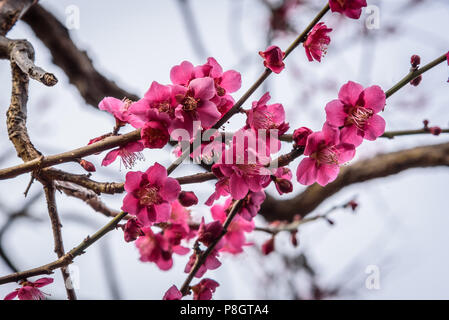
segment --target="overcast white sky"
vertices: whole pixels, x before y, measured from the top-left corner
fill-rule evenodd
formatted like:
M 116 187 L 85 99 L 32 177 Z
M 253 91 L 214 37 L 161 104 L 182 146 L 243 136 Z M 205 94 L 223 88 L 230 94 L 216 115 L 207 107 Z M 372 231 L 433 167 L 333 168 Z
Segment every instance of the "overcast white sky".
M 360 206 L 357 216 L 343 211 L 334 214 L 335 228 L 320 221 L 300 229 L 301 247 L 292 249 L 287 236 L 280 236 L 276 241 L 278 249 L 290 255 L 305 252 L 316 269 L 320 283 L 325 286 L 342 285 L 350 291 L 339 298 L 382 299 L 449 298 L 449 253 L 447 249 L 449 220 L 447 191 L 449 174 L 447 168 L 411 170 L 396 176 L 352 186 L 322 204 L 317 213 L 357 195 Z M 319 130 L 323 122 L 325 104 L 336 97 L 340 86 L 349 80 L 360 82 L 366 86 L 376 84 L 387 90 L 408 71 L 410 55 L 419 53 L 424 63 L 448 51 L 449 7 L 445 1 L 428 1 L 416 10 L 403 12 L 409 1 L 367 1 L 380 7 L 380 30 L 369 30 L 366 41 L 357 36 L 363 31 L 366 14 L 359 20 L 340 20 L 338 15 L 327 14 L 324 20 L 334 31 L 328 53 L 321 64 L 308 62 L 301 47 L 287 59 L 287 68 L 280 75 L 272 76 L 268 83 L 273 102 L 283 102 L 292 129 L 303 125 Z M 79 47 L 86 49 L 99 70 L 128 90 L 142 95 L 153 80 L 168 84 L 170 68 L 184 60 L 197 64 L 205 62 L 193 50 L 176 1 L 93 1 L 41 0 L 40 4 L 50 9 L 64 22 L 67 6 L 77 5 L 80 15 L 80 28 L 70 32 Z M 86 105 L 62 71 L 52 64 L 49 52 L 35 37 L 27 25 L 21 22 L 8 35 L 12 38 L 27 38 L 35 46 L 37 63 L 57 75 L 60 81 L 56 87 L 47 88 L 33 81 L 30 86 L 29 121 L 30 136 L 37 148 L 46 154 L 54 154 L 84 145 L 92 138 L 111 131 L 112 118 Z M 233 96 L 237 98 L 251 85 L 263 68 L 257 52 L 265 48 L 267 11 L 255 0 L 234 0 L 220 1 L 192 0 L 193 9 L 208 55 L 216 58 L 225 69 L 234 68 L 242 73 L 243 88 Z M 140 263 L 135 245 L 124 243 L 121 232 L 113 232 L 76 261 L 73 270 L 79 275 L 79 297 L 85 299 L 111 299 L 102 266 L 101 251 L 110 250 L 121 299 L 159 299 L 172 284 L 180 285 L 184 280 L 185 257 L 176 256 L 174 268 L 168 272 L 160 272 L 154 264 Z M 388 101 L 387 110 L 383 115 L 387 121 L 387 130 L 420 128 L 423 118 L 429 119 L 432 125 L 448 126 L 448 67 L 440 66 L 425 75 L 422 85 L 417 88 L 407 87 Z M 276 253 L 264 259 L 259 257 L 257 246 L 238 257 L 222 255 L 223 268 L 205 274 L 221 283 L 214 298 L 225 299 L 289 298 L 283 285 L 262 288 L 263 269 L 279 266 L 279 257 Z M 52 236 L 43 199 L 33 206 L 33 214 L 43 222 L 18 221 L 6 235 L 6 249 L 20 269 L 38 266 L 54 259 Z M 108 221 L 78 201 L 58 194 L 58 204 L 64 226 L 63 230 L 66 251 Z M 366 143 L 358 151 L 358 159 L 418 145 L 447 142 L 449 137 L 415 136 Z M 23 192 L 29 180 L 27 174 L 11 180 L 0 182 L 0 205 L 14 211 L 23 204 Z M 101 155 L 87 158 L 96 164 L 98 170 L 94 179 L 122 181 L 127 171 L 116 163 L 109 169 L 100 168 Z M 6 111 L 10 96 L 10 67 L 4 60 L 0 65 L 0 103 Z M 7 137 L 4 112 L 0 112 L 0 143 L 2 150 L 12 155 L 1 167 L 20 163 Z M 365 267 L 377 264 L 381 272 L 381 290 L 365 289 Z M 169 165 L 169 148 L 162 151 L 145 152 L 146 161 L 133 168 L 144 170 L 155 161 Z M 58 271 L 55 283 L 44 289 L 55 298 L 66 297 Z M 300 30 L 313 17 L 314 12 L 298 10 L 295 23 Z M 213 182 L 193 187 L 203 201 L 208 197 L 213 187 Z M 110 206 L 120 208 L 122 195 L 102 197 Z M 195 166 L 183 166 L 175 173 L 179 176 L 196 172 Z M 236 117 L 227 128 L 236 129 L 243 125 L 243 118 Z M 301 275 L 289 275 L 287 280 L 303 287 Z M 254 234 L 249 238 L 259 244 L 269 237 L 264 234 Z M 275 39 L 276 44 L 285 48 L 294 38 Z M 0 286 L 1 297 L 15 288 L 14 284 Z M 201 206 L 192 214 L 197 218 L 207 213 L 207 207 Z M 396 26 L 396 35 L 385 37 L 385 29 Z M 78 166 L 67 164 L 60 167 L 81 173 Z M 34 183 L 30 194 L 40 193 L 40 186 Z M 0 261 L 0 274 L 9 273 L 7 267 Z M 264 93 L 258 90 L 251 101 L 259 98 Z M 296 183 L 295 195 L 304 188 Z M 296 171 L 297 160 L 290 167 Z M 0 226 L 6 219 L 2 213 Z

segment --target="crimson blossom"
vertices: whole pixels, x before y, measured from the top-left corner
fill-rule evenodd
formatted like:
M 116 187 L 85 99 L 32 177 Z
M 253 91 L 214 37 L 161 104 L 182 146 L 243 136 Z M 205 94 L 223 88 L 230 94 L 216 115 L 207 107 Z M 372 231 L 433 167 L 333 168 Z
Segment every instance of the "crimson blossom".
M 368 5 L 367 4 L 366 0 L 329 0 L 329 5 L 332 12 L 337 12 L 343 14 L 348 17 L 352 19 L 359 19 L 361 15 L 362 11 L 362 7 L 366 7 Z
M 264 51 L 259 51 L 259 55 L 264 59 L 264 66 L 269 69 L 275 73 L 279 74 L 285 67 L 283 60 L 285 56 L 285 52 L 282 51 L 279 47 L 275 46 L 270 46 Z
M 305 157 L 300 163 L 297 169 L 297 179 L 301 184 L 310 185 L 316 182 L 323 186 L 335 180 L 339 173 L 340 165 L 352 159 L 355 154 L 355 146 L 344 142 L 340 142 L 340 132 L 337 128 L 325 123 L 321 131 L 312 133 L 308 138 L 304 153 Z
M 314 60 L 321 62 L 321 58 L 325 55 L 327 51 L 327 47 L 330 43 L 331 39 L 328 35 L 333 29 L 327 27 L 323 22 L 319 22 L 321 23 L 316 24 L 308 35 L 306 40 L 303 45 L 305 49 L 306 54 L 310 62 Z
M 350 81 L 341 87 L 339 94 L 339 98 L 328 103 L 325 109 L 328 123 L 334 126 L 341 127 L 341 141 L 352 144 L 357 147 L 362 143 L 363 139 L 371 140 L 375 140 L 384 133 L 386 124 L 384 119 L 377 114 L 384 109 L 386 102 L 386 96 L 383 90 L 378 86 L 372 86 L 365 89 L 360 84 Z
M 177 199 L 181 189 L 177 180 L 167 176 L 167 169 L 158 163 L 156 163 L 145 172 L 127 172 L 124 188 L 127 193 L 123 201 L 122 210 L 132 215 L 135 215 L 140 222 L 145 226 L 155 222 L 165 222 L 169 219 L 171 208 L 170 203 Z
M 3 300 L 12 300 L 17 297 L 21 300 L 41 300 L 45 299 L 45 295 L 42 291 L 38 289 L 54 282 L 52 278 L 41 278 L 33 282 L 31 281 L 23 281 L 20 283 L 22 287 L 15 290 L 7 295 Z

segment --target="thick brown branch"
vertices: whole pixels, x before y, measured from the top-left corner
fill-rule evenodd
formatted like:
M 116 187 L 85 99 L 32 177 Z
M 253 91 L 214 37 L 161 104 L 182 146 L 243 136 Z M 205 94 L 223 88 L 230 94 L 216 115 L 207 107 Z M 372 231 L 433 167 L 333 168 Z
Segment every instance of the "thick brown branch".
M 20 19 L 21 15 L 25 13 L 28 8 L 38 1 L 36 0 L 0 0 L 0 35 L 6 35 L 9 30 L 14 26 L 18 19 Z
M 22 164 L 0 170 L 0 180 L 12 178 L 18 175 L 40 168 L 45 168 L 50 166 L 74 161 L 79 158 L 81 158 L 116 147 L 121 146 L 129 142 L 140 140 L 140 133 L 139 129 L 123 135 L 107 137 L 103 140 L 74 150 L 51 156 L 47 156 L 39 158 L 34 158 Z
M 22 18 L 32 29 L 38 38 L 45 44 L 52 54 L 53 62 L 65 72 L 69 79 L 70 83 L 76 86 L 81 95 L 88 104 L 97 107 L 99 102 L 106 96 L 112 96 L 120 99 L 126 97 L 132 100 L 138 100 L 137 96 L 122 89 L 113 82 L 106 78 L 96 70 L 86 52 L 78 49 L 72 40 L 67 29 L 55 16 L 39 5 L 34 5 Z
M 292 221 L 295 215 L 305 216 L 311 212 L 316 208 L 325 200 L 349 185 L 387 176 L 396 174 L 411 168 L 421 168 L 441 166 L 449 166 L 449 143 L 426 146 L 380 155 L 370 159 L 359 161 L 347 167 L 342 167 L 339 177 L 333 182 L 324 187 L 315 184 L 309 187 L 302 193 L 292 199 L 280 201 L 268 196 L 261 208 L 260 213 L 267 221 L 282 220 Z

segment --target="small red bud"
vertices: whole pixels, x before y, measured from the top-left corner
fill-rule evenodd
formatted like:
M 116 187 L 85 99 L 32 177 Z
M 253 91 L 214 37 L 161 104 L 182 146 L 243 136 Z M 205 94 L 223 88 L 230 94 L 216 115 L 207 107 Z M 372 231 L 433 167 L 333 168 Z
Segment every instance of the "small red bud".
M 297 231 L 292 231 L 291 234 L 291 239 L 290 239 L 293 246 L 296 247 L 298 246 L 297 233 Z
M 275 250 L 275 245 L 274 240 L 275 240 L 274 236 L 273 236 L 263 244 L 261 248 L 262 252 L 264 255 L 268 255 Z
M 313 132 L 312 130 L 306 127 L 302 127 L 297 129 L 296 129 L 293 134 L 293 139 L 297 147 L 304 147 L 306 144 L 308 136 Z
M 96 169 L 93 163 L 92 163 L 88 161 L 83 159 L 84 160 L 80 160 L 79 164 L 88 172 L 95 172 L 96 170 Z
M 422 79 L 422 75 L 420 75 L 411 81 L 410 82 L 411 85 L 413 86 L 417 86 L 421 83 Z
M 183 191 L 181 191 L 179 195 L 178 199 L 181 205 L 185 207 L 189 207 L 198 204 L 198 199 L 194 192 L 188 191 L 189 192 Z
M 354 200 L 352 200 L 348 202 L 347 205 L 347 206 L 351 207 L 351 208 L 354 212 L 358 206 L 358 203 Z
M 429 120 L 425 119 L 424 121 L 423 119 L 424 128 L 427 129 L 429 124 Z
M 281 179 L 277 178 L 275 182 L 278 189 L 279 189 L 280 193 L 289 193 L 293 191 L 293 186 L 292 182 L 286 179 Z
M 440 127 L 436 126 L 429 128 L 430 133 L 433 135 L 437 136 L 441 134 L 442 130 Z
M 412 55 L 411 60 L 411 64 L 412 68 L 417 68 L 420 64 L 421 63 L 421 59 L 419 55 Z

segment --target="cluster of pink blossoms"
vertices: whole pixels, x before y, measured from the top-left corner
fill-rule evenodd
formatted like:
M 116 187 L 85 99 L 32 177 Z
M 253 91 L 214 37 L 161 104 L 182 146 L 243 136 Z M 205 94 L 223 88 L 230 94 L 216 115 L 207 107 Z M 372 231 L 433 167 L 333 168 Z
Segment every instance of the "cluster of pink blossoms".
M 207 199 L 206 204 L 211 207 L 212 222 L 206 223 L 203 217 L 199 226 L 192 222 L 188 207 L 199 203 L 194 192 L 182 191 L 178 181 L 167 176 L 167 170 L 157 162 L 145 172 L 127 172 L 125 186 L 126 195 L 121 209 L 133 216 L 123 227 L 125 241 L 134 242 L 139 251 L 141 261 L 153 263 L 162 270 L 169 270 L 173 265 L 173 254 L 186 255 L 191 251 L 184 244 L 196 237 L 194 248 L 185 267 L 185 273 L 191 272 L 200 253 L 204 252 L 201 247 L 215 246 L 194 276 L 201 279 L 208 270 L 213 270 L 221 266 L 220 253 L 240 254 L 248 243 L 245 235 L 255 230 L 254 219 L 266 197 L 264 190 L 273 182 L 280 195 L 293 191 L 292 172 L 286 167 L 274 167 L 272 155 L 278 152 L 281 146 L 280 138 L 289 128 L 282 103 L 270 103 L 270 94 L 266 93 L 258 100 L 253 102 L 251 108 L 242 111 L 246 116 L 245 125 L 235 133 L 229 143 L 221 142 L 219 133 L 211 136 L 210 140 L 201 144 L 202 157 L 218 154 L 218 159 L 211 169 L 216 177 L 215 192 Z M 132 167 L 135 161 L 142 158 L 140 153 L 144 148 L 157 149 L 164 147 L 175 130 L 184 129 L 188 134 L 188 139 L 191 143 L 197 131 L 211 128 L 235 105 L 231 94 L 241 87 L 241 75 L 234 70 L 224 71 L 214 58 L 209 58 L 204 65 L 196 66 L 186 61 L 172 68 L 170 74 L 171 83 L 167 86 L 154 81 L 143 98 L 136 102 L 106 97 L 98 107 L 114 115 L 116 123 L 113 133 L 94 139 L 89 143 L 96 142 L 117 133 L 122 126 L 128 124 L 141 131 L 140 141 L 129 143 L 109 152 L 103 160 L 103 165 L 110 165 L 119 155 L 127 168 Z M 297 178 L 300 183 L 308 185 L 317 182 L 324 185 L 334 180 L 339 172 L 340 165 L 354 157 L 355 149 L 364 139 L 373 140 L 383 133 L 385 126 L 383 119 L 377 115 L 385 105 L 385 95 L 379 87 L 375 86 L 365 89 L 356 83 L 350 82 L 341 89 L 338 100 L 331 101 L 326 107 L 327 120 L 320 132 L 313 132 L 305 126 L 294 131 L 295 148 L 303 148 L 305 157 L 297 169 Z M 333 30 L 319 22 L 309 33 L 303 44 L 308 60 L 321 62 L 331 40 L 328 34 Z M 264 66 L 278 74 L 285 68 L 285 53 L 275 45 L 258 54 L 264 59 Z M 330 1 L 331 11 L 340 12 L 351 18 L 359 17 L 365 1 Z M 211 299 L 212 294 L 219 285 L 215 280 L 204 278 L 197 284 L 190 287 L 195 299 Z M 223 234 L 223 225 L 236 200 L 241 200 L 238 213 L 228 226 L 227 232 Z M 170 300 L 181 299 L 187 292 L 182 293 L 173 285 L 165 294 L 164 299 Z M 265 254 L 274 250 L 274 238 L 262 247 Z M 214 204 L 220 197 L 227 197 L 223 204 Z M 85 162 L 82 167 L 93 169 Z
M 164 85 L 154 81 L 142 99 L 134 103 L 127 99 L 121 100 L 110 97 L 104 98 L 99 105 L 99 109 L 107 111 L 115 117 L 116 123 L 116 129 L 128 124 L 137 129 L 141 129 L 141 140 L 127 144 L 109 152 L 101 164 L 107 166 L 120 156 L 126 168 L 131 168 L 136 161 L 142 159 L 140 152 L 145 148 L 160 149 L 168 143 L 171 133 L 177 129 L 185 129 L 192 139 L 195 130 L 211 128 L 234 104 L 234 100 L 230 94 L 238 90 L 241 86 L 241 74 L 233 70 L 224 71 L 215 59 L 210 57 L 204 65 L 194 66 L 189 62 L 185 61 L 171 69 L 170 76 L 172 84 Z M 89 143 L 100 141 L 109 135 L 92 139 Z M 200 128 L 193 127 L 196 122 L 200 123 Z
M 385 130 L 385 120 L 378 113 L 383 110 L 386 104 L 386 97 L 384 91 L 378 86 L 372 86 L 365 89 L 359 84 L 350 81 L 341 88 L 338 99 L 329 102 L 326 106 L 326 121 L 321 131 L 312 133 L 310 130 L 298 129 L 296 144 L 304 147 L 304 154 L 306 158 L 302 160 L 297 169 L 297 179 L 301 184 L 308 185 L 316 182 L 323 186 L 335 180 L 338 175 L 341 165 L 355 157 L 355 148 L 359 146 L 364 139 L 373 141 L 383 134 Z

